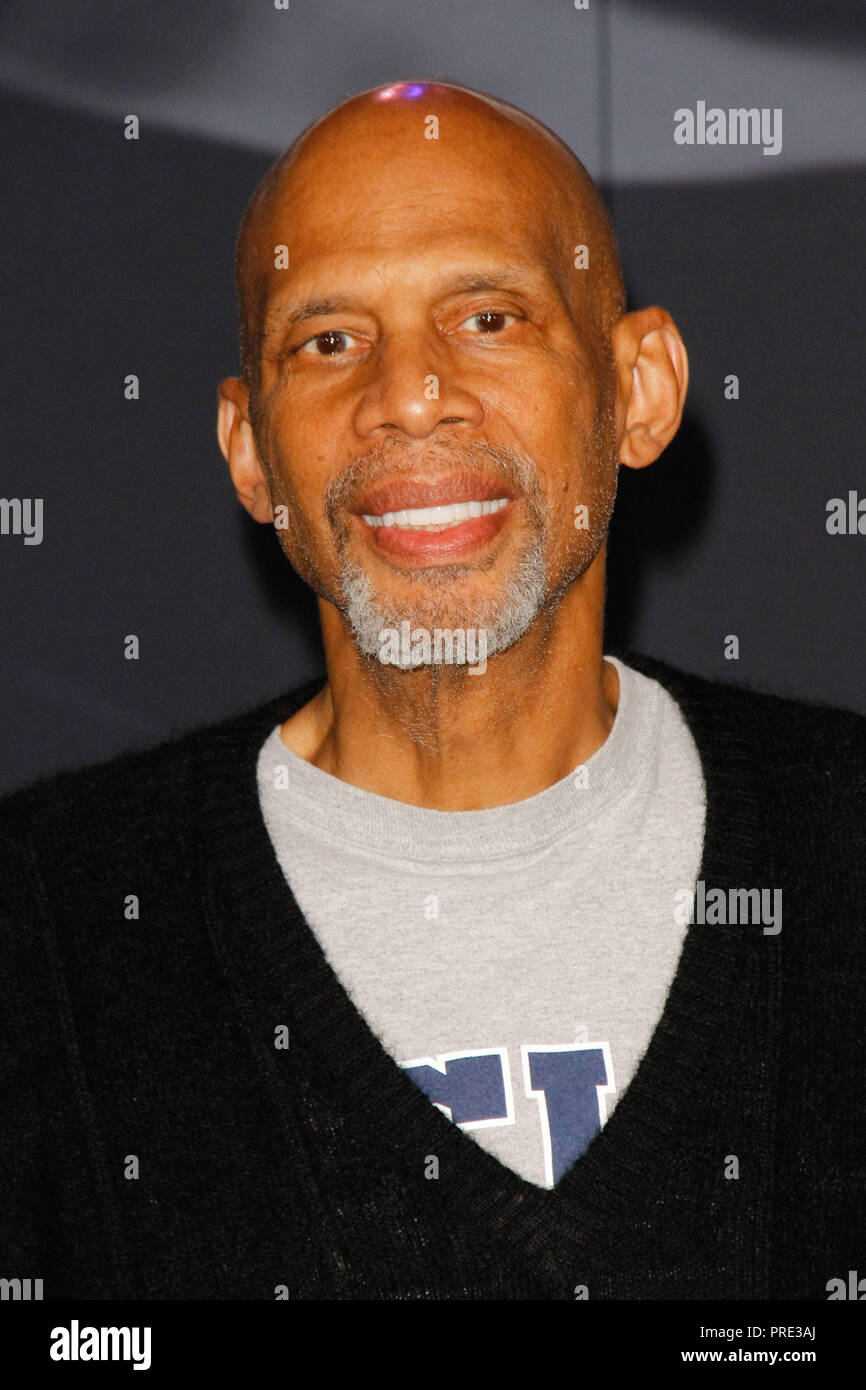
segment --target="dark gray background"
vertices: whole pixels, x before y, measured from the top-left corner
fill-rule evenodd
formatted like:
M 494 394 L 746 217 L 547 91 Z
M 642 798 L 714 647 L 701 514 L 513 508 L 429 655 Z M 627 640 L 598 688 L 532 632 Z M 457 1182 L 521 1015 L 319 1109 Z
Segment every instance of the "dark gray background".
M 211 720 L 297 684 L 323 668 L 314 601 L 284 562 L 272 529 L 253 525 L 236 501 L 213 435 L 217 381 L 238 370 L 231 260 L 237 223 L 249 194 L 271 160 L 308 122 L 351 92 L 395 78 L 436 76 L 485 89 L 523 106 L 565 137 L 604 186 L 619 234 L 632 306 L 659 302 L 675 316 L 689 350 L 693 384 L 681 435 L 650 470 L 623 473 L 611 541 L 608 643 L 626 643 L 704 675 L 866 711 L 862 582 L 866 537 L 826 534 L 826 501 L 866 487 L 860 424 L 864 368 L 861 302 L 865 12 L 860 4 L 592 0 L 584 13 L 565 0 L 294 0 L 286 13 L 264 2 L 62 4 L 61 0 L 9 0 L 0 7 L 4 324 L 2 496 L 44 498 L 45 536 L 41 547 L 2 535 L 4 758 L 0 786 L 7 787 Z M 702 99 L 719 106 L 783 107 L 783 153 L 773 158 L 752 147 L 675 147 L 672 112 Z M 123 115 L 140 115 L 141 140 L 123 140 Z M 123 660 L 125 634 L 140 635 L 141 660 Z M 123 400 L 123 377 L 140 375 L 141 400 Z M 739 634 L 740 661 L 723 660 L 725 634 Z M 723 378 L 739 375 L 740 401 L 724 401 Z

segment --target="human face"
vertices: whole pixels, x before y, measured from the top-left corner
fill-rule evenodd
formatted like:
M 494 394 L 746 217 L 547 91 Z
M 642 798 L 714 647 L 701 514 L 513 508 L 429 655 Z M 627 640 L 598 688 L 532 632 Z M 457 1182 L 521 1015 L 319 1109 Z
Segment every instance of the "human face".
M 369 114 L 313 140 L 292 170 L 262 229 L 262 245 L 289 247 L 289 268 L 269 272 L 254 418 L 257 446 L 269 474 L 273 504 L 287 507 L 287 526 L 277 531 L 291 562 L 318 593 L 348 617 L 352 584 L 391 626 L 402 617 L 430 626 L 497 626 L 516 641 L 543 606 L 589 566 L 604 540 L 616 490 L 612 363 L 569 249 L 581 238 L 552 153 L 526 135 L 488 126 L 476 113 L 448 115 L 448 143 L 425 140 L 421 118 L 388 120 Z

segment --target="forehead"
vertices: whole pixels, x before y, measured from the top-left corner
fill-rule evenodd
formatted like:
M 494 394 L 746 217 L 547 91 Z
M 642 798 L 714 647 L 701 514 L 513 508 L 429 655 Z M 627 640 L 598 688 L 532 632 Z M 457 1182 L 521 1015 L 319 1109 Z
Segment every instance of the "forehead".
M 440 111 L 437 140 L 426 138 L 425 112 L 419 107 L 408 113 L 369 109 L 309 140 L 284 174 L 277 189 L 262 212 L 255 234 L 256 255 L 266 300 L 289 279 L 334 270 L 340 262 L 405 272 L 414 265 L 434 270 L 437 258 L 544 265 L 549 271 L 561 266 L 570 246 L 581 239 L 581 215 L 564 157 L 540 136 L 472 111 Z M 289 276 L 274 267 L 274 246 L 289 248 Z

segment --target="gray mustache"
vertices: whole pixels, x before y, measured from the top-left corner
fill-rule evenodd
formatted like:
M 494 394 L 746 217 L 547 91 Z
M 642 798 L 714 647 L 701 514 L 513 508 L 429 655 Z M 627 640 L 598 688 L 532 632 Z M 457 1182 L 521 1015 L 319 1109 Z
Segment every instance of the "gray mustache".
M 483 441 L 442 445 L 421 451 L 407 450 L 404 444 L 395 445 L 385 441 L 367 454 L 358 457 L 329 484 L 324 498 L 324 510 L 332 527 L 339 528 L 341 514 L 361 487 L 373 484 L 385 477 L 393 478 L 425 471 L 440 472 L 444 465 L 466 472 L 489 473 L 492 468 L 506 478 L 518 493 L 526 497 L 537 520 L 543 519 L 544 504 L 535 466 L 531 459 L 504 446 L 496 446 Z

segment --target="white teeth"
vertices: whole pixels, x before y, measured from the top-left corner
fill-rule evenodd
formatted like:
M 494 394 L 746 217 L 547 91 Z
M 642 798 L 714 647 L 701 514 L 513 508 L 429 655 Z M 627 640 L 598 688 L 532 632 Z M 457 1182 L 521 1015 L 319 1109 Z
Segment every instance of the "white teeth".
M 373 526 L 398 527 L 402 529 L 437 529 L 460 524 L 469 519 L 493 513 L 505 507 L 511 499 L 503 497 L 498 499 L 481 501 L 474 500 L 424 508 L 407 509 L 396 512 L 388 512 L 382 515 L 363 514 L 363 520 Z

